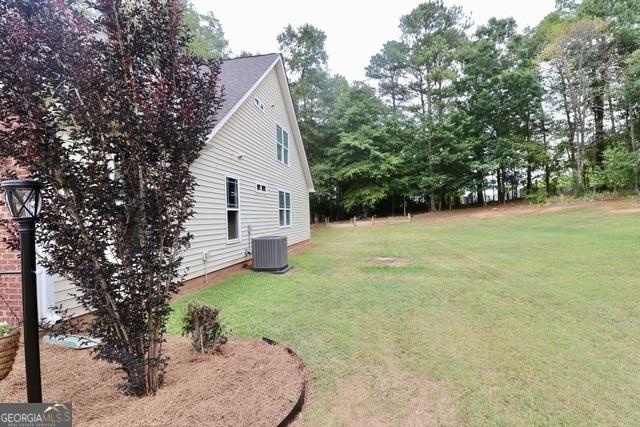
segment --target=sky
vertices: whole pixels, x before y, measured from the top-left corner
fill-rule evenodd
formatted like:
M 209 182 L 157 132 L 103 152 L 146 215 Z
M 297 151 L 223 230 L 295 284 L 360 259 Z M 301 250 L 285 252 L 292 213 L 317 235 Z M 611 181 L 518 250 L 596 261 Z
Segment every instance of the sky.
M 272 1 L 236 0 L 216 2 L 209 0 L 193 0 L 196 9 L 202 12 L 212 11 L 220 21 L 231 49 L 236 54 L 242 51 L 269 53 L 279 51 L 276 37 L 288 23 L 296 27 L 307 22 L 323 30 L 327 34 L 326 47 L 329 58 L 328 64 L 331 72 L 343 75 L 350 81 L 365 79 L 365 68 L 368 64 L 371 56 L 377 53 L 385 42 L 400 37 L 399 20 L 401 16 L 408 13 L 422 1 L 416 0 L 276 0 Z M 500 18 L 513 16 L 520 27 L 534 26 L 554 8 L 554 0 L 445 0 L 446 5 L 461 5 L 475 25 L 481 25 L 493 16 Z

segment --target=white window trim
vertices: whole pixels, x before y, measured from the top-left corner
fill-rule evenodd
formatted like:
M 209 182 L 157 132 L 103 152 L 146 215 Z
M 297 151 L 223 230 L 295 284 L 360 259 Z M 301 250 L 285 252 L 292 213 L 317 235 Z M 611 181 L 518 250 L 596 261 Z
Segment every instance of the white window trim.
M 255 190 L 257 193 L 264 194 L 268 193 L 268 186 L 265 184 L 260 182 L 256 182 L 256 186 Z M 262 186 L 266 189 L 263 191 L 258 189 L 258 186 Z
M 292 206 L 293 206 L 292 200 L 291 193 L 289 190 L 285 189 L 278 189 L 277 207 L 278 221 L 279 228 L 288 228 L 292 227 L 293 221 L 293 210 Z M 280 211 L 281 209 L 279 203 L 279 197 L 280 191 L 284 193 L 289 194 L 290 202 L 290 206 L 287 210 L 286 205 L 286 195 L 285 198 L 285 222 L 286 220 L 286 211 L 288 210 L 289 212 L 290 224 L 280 225 Z
M 231 175 L 225 175 L 224 181 L 225 207 L 225 225 L 226 241 L 228 245 L 242 242 L 242 220 L 241 215 L 240 192 L 240 180 L 238 177 Z M 228 208 L 227 193 L 227 178 L 235 179 L 237 182 L 237 208 Z M 238 239 L 229 239 L 228 211 L 238 211 Z
M 292 141 L 290 132 L 283 127 L 280 123 L 276 123 L 275 137 L 276 145 L 276 160 L 280 163 L 288 167 L 290 166 L 291 162 L 291 155 L 290 157 L 291 149 L 291 141 Z M 277 129 L 279 126 L 283 132 L 287 134 L 287 151 L 286 164 L 284 158 L 284 144 L 280 144 L 277 139 Z M 281 145 L 283 154 L 283 160 L 280 160 L 277 158 L 278 146 Z

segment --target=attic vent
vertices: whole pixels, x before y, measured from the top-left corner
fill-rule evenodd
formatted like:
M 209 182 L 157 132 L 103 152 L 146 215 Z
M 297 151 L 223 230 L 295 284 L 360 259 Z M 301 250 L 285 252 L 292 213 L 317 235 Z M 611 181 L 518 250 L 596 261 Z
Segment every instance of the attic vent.
M 254 99 L 254 105 L 259 109 L 264 112 L 265 107 L 263 103 L 256 97 Z
M 284 272 L 288 270 L 287 236 L 266 236 L 252 239 L 253 270 L 258 271 Z

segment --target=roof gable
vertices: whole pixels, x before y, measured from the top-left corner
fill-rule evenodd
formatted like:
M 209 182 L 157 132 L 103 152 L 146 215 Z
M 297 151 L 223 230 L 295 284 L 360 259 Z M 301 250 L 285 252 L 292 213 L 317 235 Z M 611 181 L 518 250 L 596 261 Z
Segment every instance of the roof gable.
M 210 141 L 271 71 L 275 67 L 286 110 L 290 120 L 294 137 L 299 143 L 295 143 L 301 163 L 307 187 L 309 192 L 315 191 L 297 119 L 290 92 L 289 85 L 281 55 L 277 53 L 254 56 L 223 61 L 221 65 L 220 83 L 223 88 L 224 101 L 221 109 L 218 114 L 219 120 L 207 139 Z
M 281 55 L 274 53 L 265 55 L 246 57 L 229 60 L 224 60 L 221 65 L 220 84 L 224 89 L 224 101 L 221 109 L 218 113 L 218 117 L 223 118 L 241 101 L 244 95 L 248 93 L 267 71 L 271 69 L 275 62 Z

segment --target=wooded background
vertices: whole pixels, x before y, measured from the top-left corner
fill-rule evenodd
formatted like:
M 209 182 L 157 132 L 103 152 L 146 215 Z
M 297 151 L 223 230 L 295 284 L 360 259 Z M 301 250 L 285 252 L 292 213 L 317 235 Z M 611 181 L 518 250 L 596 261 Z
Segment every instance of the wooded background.
M 407 210 L 439 210 L 471 203 L 501 202 L 523 196 L 541 203 L 549 196 L 568 193 L 578 196 L 599 191 L 637 191 L 640 162 L 637 143 L 640 84 L 640 0 L 558 0 L 555 8 L 534 28 L 519 29 L 513 19 L 493 19 L 473 29 L 463 8 L 446 6 L 439 0 L 423 3 L 399 19 L 402 37 L 386 42 L 365 69 L 370 81 L 349 83 L 344 77 L 329 73 L 324 31 L 311 25 L 287 26 L 277 38 L 291 78 L 292 92 L 317 191 L 312 197 L 312 211 L 315 217 L 345 218 L 353 215 L 398 214 Z M 187 17 L 198 34 L 192 47 L 202 55 L 231 56 L 221 25 L 212 14 L 200 15 L 191 8 Z

